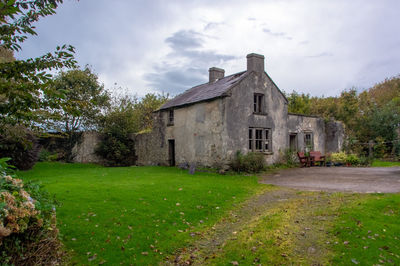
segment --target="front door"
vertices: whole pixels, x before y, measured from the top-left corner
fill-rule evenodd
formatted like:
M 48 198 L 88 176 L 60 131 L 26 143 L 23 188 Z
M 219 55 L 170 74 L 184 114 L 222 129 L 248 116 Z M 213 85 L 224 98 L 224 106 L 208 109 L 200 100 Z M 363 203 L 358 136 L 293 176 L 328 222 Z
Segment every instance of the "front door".
M 174 139 L 170 139 L 169 141 L 168 139 L 169 156 L 169 165 L 171 166 L 175 166 L 175 141 Z

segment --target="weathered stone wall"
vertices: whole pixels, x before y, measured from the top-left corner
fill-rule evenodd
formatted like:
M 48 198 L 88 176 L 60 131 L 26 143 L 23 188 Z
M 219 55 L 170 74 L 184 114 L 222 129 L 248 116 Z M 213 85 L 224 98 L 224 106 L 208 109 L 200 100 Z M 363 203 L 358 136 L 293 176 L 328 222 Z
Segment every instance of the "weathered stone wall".
M 151 132 L 141 133 L 134 135 L 135 144 L 135 148 L 137 159 L 137 165 L 168 165 L 168 145 L 167 141 L 165 137 L 165 130 L 167 118 L 166 116 L 166 112 L 156 112 L 153 116 L 153 128 Z
M 97 146 L 101 141 L 101 137 L 99 133 L 92 131 L 86 131 L 88 132 L 83 132 L 80 139 L 75 145 L 72 150 L 73 160 L 74 162 L 83 163 L 101 163 L 102 161 L 101 157 L 95 154 L 95 150 Z
M 249 136 L 249 127 L 264 128 L 272 129 L 272 153 L 264 153 L 266 161 L 270 164 L 279 160 L 280 155 L 279 151 L 283 151 L 287 146 L 287 104 L 285 98 L 272 81 L 264 72 L 257 72 L 253 71 L 235 87 L 231 90 L 231 97 L 225 98 L 226 103 L 226 116 L 225 122 L 227 129 L 228 136 L 226 143 L 224 143 L 227 147 L 227 155 L 231 157 L 235 152 L 239 150 L 245 153 L 249 152 L 248 146 Z M 253 109 L 254 97 L 254 93 L 264 94 L 263 103 L 265 112 L 261 114 L 254 114 Z
M 224 122 L 224 103 L 223 99 L 215 99 L 217 100 L 206 102 L 202 102 L 182 108 L 174 109 L 174 124 L 166 127 L 166 131 L 165 140 L 174 139 L 175 141 L 176 164 L 193 164 L 214 167 L 226 163 L 226 151 L 223 144 L 226 137 Z M 167 118 L 167 112 L 163 112 L 165 121 Z
M 326 153 L 331 153 L 338 152 L 342 150 L 345 137 L 345 130 L 344 125 L 342 122 L 333 120 L 328 122 L 327 122 L 325 126 L 326 139 L 325 150 L 326 148 Z
M 325 129 L 325 123 L 323 119 L 319 117 L 313 116 L 298 115 L 292 114 L 288 114 L 288 126 L 289 134 L 297 134 L 297 149 L 300 151 L 304 151 L 305 149 L 304 137 L 306 132 L 311 132 L 313 136 L 313 150 L 318 151 L 325 155 L 325 144 L 326 140 Z

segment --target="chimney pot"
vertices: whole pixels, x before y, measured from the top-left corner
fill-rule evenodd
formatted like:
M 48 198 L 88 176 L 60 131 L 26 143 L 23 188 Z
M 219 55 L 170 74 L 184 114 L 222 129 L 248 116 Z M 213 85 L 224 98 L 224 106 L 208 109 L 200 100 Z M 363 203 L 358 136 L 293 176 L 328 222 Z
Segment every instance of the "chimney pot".
M 220 79 L 224 77 L 224 69 L 219 68 L 215 67 L 213 67 L 209 69 L 209 83 L 215 82 L 215 81 Z
M 262 55 L 254 53 L 250 53 L 252 54 L 248 54 L 246 58 L 247 58 L 247 71 L 249 72 L 254 71 L 258 73 L 262 73 L 265 71 L 264 62 L 265 57 Z

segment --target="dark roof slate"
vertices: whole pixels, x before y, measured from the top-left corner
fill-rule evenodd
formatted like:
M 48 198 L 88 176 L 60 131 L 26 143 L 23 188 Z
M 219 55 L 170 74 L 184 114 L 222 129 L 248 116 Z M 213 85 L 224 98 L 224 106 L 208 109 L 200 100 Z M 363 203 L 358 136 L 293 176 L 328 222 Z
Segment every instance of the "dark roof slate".
M 181 94 L 170 100 L 163 105 L 159 110 L 167 109 L 191 104 L 198 102 L 209 100 L 216 98 L 225 96 L 229 89 L 231 88 L 239 82 L 245 77 L 247 72 L 243 71 L 229 76 L 227 76 L 212 83 L 207 83 L 199 85 L 187 90 Z

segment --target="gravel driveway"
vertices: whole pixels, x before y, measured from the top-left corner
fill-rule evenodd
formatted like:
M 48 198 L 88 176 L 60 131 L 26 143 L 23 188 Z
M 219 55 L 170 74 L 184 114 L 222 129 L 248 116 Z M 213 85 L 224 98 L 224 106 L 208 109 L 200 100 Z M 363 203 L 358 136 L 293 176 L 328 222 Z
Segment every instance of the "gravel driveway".
M 320 191 L 341 191 L 367 193 L 396 193 L 400 192 L 400 167 L 380 167 L 374 168 L 340 167 L 314 167 L 310 168 L 298 168 L 281 170 L 277 173 L 264 175 L 260 181 L 262 183 L 294 188 L 303 190 Z

